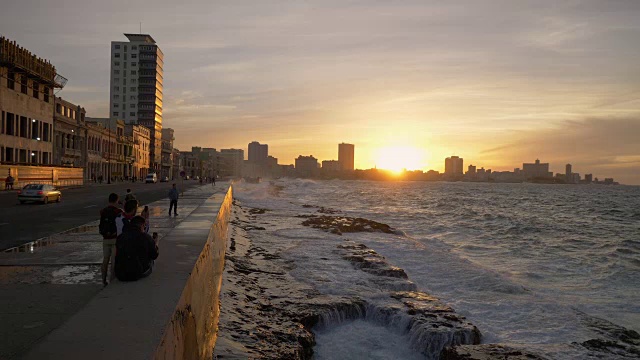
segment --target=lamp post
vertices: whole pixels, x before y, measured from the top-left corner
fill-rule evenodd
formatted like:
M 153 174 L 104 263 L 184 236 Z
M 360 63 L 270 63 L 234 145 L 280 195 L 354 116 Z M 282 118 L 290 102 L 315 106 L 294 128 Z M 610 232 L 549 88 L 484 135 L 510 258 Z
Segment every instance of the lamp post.
M 110 125 L 109 123 L 108 133 L 108 137 L 109 141 L 108 142 L 108 161 L 107 159 L 108 165 L 108 179 L 107 184 L 111 184 L 111 169 L 110 162 L 111 144 L 111 138 L 110 129 Z

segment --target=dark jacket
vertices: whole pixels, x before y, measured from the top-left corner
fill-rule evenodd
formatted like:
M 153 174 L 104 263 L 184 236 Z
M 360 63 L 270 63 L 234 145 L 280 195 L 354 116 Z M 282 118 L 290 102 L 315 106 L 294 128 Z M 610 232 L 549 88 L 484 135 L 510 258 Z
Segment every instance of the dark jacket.
M 127 224 L 123 229 L 123 233 L 119 235 L 116 242 L 115 275 L 121 281 L 134 281 L 140 278 L 150 269 L 152 260 L 155 260 L 159 254 L 158 249 L 152 237 L 148 234 L 139 230 L 140 229 Z

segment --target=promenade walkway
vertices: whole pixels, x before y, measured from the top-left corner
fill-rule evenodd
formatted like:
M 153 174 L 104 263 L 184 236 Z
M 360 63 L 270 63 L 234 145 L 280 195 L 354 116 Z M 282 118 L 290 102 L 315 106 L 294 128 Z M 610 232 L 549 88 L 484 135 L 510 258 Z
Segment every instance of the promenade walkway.
M 103 290 L 101 282 L 100 267 L 102 260 L 102 240 L 97 230 L 98 220 L 79 227 L 5 251 L 0 253 L 0 333 L 0 359 L 14 359 L 23 357 L 49 334 L 106 291 L 119 286 L 117 280 Z M 161 270 L 171 256 L 166 252 L 172 247 L 163 240 L 170 234 L 175 238 L 187 233 L 188 229 L 175 230 L 184 222 L 201 221 L 203 215 L 198 209 L 214 195 L 223 197 L 228 189 L 228 183 L 223 183 L 213 187 L 209 185 L 198 186 L 185 192 L 179 201 L 179 217 L 168 216 L 168 200 L 164 199 L 148 204 L 150 211 L 151 232 L 158 232 L 160 243 L 160 255 L 154 273 L 149 279 L 153 279 Z M 105 324 L 87 324 L 87 332 L 94 332 Z M 215 212 L 207 216 L 214 219 Z

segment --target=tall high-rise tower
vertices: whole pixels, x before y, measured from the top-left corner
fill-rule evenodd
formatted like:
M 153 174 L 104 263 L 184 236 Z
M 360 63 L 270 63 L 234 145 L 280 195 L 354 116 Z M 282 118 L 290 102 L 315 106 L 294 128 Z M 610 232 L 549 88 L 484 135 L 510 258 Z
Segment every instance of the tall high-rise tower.
M 113 41 L 111 45 L 110 118 L 123 120 L 128 124 L 140 124 L 150 129 L 151 134 L 150 167 L 158 172 L 161 168 L 162 146 L 162 117 L 163 95 L 163 54 L 153 38 L 147 34 L 123 34 L 128 38 L 128 42 Z
M 350 170 L 350 171 L 354 170 L 354 144 L 340 143 L 339 146 L 338 162 L 340 163 L 341 170 Z
M 572 165 L 570 164 L 566 164 L 565 171 L 565 182 L 568 183 L 573 183 Z
M 268 144 L 261 144 L 256 141 L 254 141 L 248 144 L 248 161 L 253 163 L 262 164 L 266 164 L 268 156 Z
M 463 175 L 463 158 L 461 158 L 457 156 L 452 156 L 445 159 L 445 175 L 452 176 L 459 176 Z

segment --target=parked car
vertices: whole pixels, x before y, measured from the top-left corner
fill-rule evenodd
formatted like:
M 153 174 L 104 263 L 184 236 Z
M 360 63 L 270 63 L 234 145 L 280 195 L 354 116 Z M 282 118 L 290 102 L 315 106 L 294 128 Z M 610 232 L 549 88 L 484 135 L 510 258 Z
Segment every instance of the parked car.
M 164 182 L 168 182 L 169 180 L 170 179 L 166 176 L 164 177 L 159 181 Z
M 158 179 L 156 174 L 154 173 L 150 173 L 152 174 L 148 174 L 145 179 L 145 183 L 157 183 Z
M 38 202 L 42 202 L 46 204 L 50 201 L 60 202 L 62 196 L 61 192 L 51 185 L 47 184 L 27 184 L 20 190 L 18 190 L 18 199 L 21 204 L 23 204 L 28 201 Z

